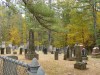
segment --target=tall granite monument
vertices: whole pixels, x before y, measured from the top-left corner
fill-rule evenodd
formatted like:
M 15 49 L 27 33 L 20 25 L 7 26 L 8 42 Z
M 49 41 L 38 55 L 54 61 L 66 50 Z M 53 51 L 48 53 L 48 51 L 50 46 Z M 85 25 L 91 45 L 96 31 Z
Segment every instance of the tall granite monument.
M 25 58 L 31 60 L 34 58 L 37 58 L 38 60 L 38 55 L 35 51 L 34 40 L 34 31 L 31 29 L 30 28 L 29 35 L 29 47 L 26 54 L 25 53 Z
M 82 60 L 81 50 L 81 47 L 82 46 L 78 45 L 76 47 L 76 63 L 74 64 L 74 68 L 82 70 L 86 69 L 86 62 L 85 64 Z

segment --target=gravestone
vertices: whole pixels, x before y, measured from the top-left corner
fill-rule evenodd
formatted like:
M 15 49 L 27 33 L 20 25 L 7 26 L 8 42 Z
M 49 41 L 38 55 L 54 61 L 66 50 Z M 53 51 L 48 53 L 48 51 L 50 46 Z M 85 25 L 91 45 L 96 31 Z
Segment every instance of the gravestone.
M 27 49 L 25 49 L 25 54 L 27 54 Z
M 82 62 L 82 58 L 81 53 L 80 45 L 77 45 L 76 48 L 76 63 L 74 64 L 74 68 L 82 70 L 86 69 L 86 63 Z
M 4 59 L 3 62 L 4 60 L 3 65 L 3 75 L 18 75 L 17 72 L 17 65 L 8 61 Z M 7 57 L 18 60 L 18 57 L 16 56 L 7 56 Z
M 58 60 L 58 56 L 59 52 L 57 50 L 54 55 L 55 60 Z
M 67 52 L 64 52 L 64 60 L 67 60 Z
M 84 47 L 81 52 L 82 54 L 82 60 L 88 60 L 87 53 L 87 51 Z
M 23 52 L 24 46 L 22 42 L 20 46 L 19 54 L 22 54 Z
M 52 52 L 52 45 L 49 45 L 48 47 L 48 51 L 51 52 Z
M 69 52 L 68 54 L 69 50 L 69 46 L 67 46 L 64 50 L 64 60 L 67 60 L 69 56 Z
M 23 50 L 23 48 L 20 48 L 20 50 L 19 54 L 22 54 Z
M 31 60 L 35 57 L 36 58 L 38 59 L 38 55 L 35 51 L 34 38 L 34 32 L 31 28 L 29 31 L 29 49 L 27 50 L 27 54 L 25 54 L 25 58 Z
M 92 57 L 95 58 L 100 58 L 100 52 L 99 47 L 94 47 L 92 53 Z
M 25 53 L 23 54 L 27 54 L 27 51 L 29 47 L 29 42 L 27 41 L 26 45 L 24 47 L 24 51 Z
M 51 55 L 52 53 L 53 55 L 56 50 L 56 47 L 52 47 Z
M 6 54 L 11 54 L 11 49 L 8 45 L 6 48 Z
M 5 42 L 3 40 L 1 47 L 1 54 L 5 54 Z
M 58 60 L 59 49 L 57 47 L 54 55 L 55 60 Z
M 4 48 L 1 48 L 1 54 L 4 54 Z
M 74 59 L 72 56 L 72 49 L 69 49 L 69 56 L 68 60 L 71 61 L 75 60 Z
M 46 54 L 47 54 L 47 50 L 46 46 L 43 50 L 43 53 Z

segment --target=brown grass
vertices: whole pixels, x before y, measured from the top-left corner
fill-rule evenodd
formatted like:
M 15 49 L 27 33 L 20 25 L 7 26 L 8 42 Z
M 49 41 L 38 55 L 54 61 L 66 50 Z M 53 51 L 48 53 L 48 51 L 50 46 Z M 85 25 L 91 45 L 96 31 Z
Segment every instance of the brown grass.
M 59 60 L 54 60 L 54 55 L 52 54 L 44 55 L 43 53 L 39 52 L 38 51 L 39 56 L 39 60 L 38 60 L 40 64 L 43 68 L 45 71 L 47 75 L 100 75 L 100 59 L 92 58 L 89 56 L 89 59 L 87 63 L 88 63 L 87 66 L 87 70 L 80 70 L 74 69 L 74 65 L 75 61 L 73 61 L 63 60 L 63 54 L 59 54 Z M 25 62 L 29 63 L 32 61 L 28 60 L 25 60 L 24 55 L 23 56 L 21 55 L 17 55 L 19 56 L 19 60 L 25 61 Z

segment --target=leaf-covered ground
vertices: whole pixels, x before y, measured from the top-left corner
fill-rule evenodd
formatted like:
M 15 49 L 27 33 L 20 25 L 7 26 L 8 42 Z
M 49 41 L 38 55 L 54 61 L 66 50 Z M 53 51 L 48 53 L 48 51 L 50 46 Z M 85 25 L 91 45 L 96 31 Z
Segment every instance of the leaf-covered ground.
M 89 56 L 89 60 L 86 62 L 88 63 L 87 66 L 87 70 L 80 70 L 74 69 L 74 65 L 75 61 L 73 61 L 63 60 L 63 54 L 59 54 L 59 60 L 54 60 L 54 55 L 49 53 L 50 54 L 44 55 L 43 53 L 39 52 L 37 53 L 41 55 L 39 55 L 39 60 L 38 60 L 40 64 L 43 68 L 45 71 L 47 75 L 100 75 L 100 59 L 91 58 L 91 56 Z M 25 60 L 24 55 L 18 55 L 20 60 L 24 61 L 28 63 L 32 62 L 31 61 L 27 60 Z

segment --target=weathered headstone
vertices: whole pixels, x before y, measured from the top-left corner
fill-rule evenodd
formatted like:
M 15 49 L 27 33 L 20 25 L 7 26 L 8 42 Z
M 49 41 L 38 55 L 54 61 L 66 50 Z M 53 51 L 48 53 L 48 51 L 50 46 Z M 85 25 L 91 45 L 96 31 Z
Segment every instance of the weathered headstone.
M 11 49 L 8 45 L 6 48 L 6 54 L 11 54 Z
M 59 54 L 57 50 L 54 55 L 55 60 L 58 60 L 58 54 Z
M 1 47 L 1 54 L 5 54 L 5 41 L 3 41 Z
M 82 55 L 82 60 L 88 60 L 87 53 L 87 51 L 84 47 L 81 51 Z
M 20 54 L 22 54 L 23 50 L 23 48 L 20 48 Z
M 17 65 L 8 61 L 4 59 L 3 62 L 3 75 L 18 75 L 17 72 Z M 7 56 L 10 58 L 16 59 L 17 61 L 18 57 L 16 56 Z
M 35 58 L 39 59 L 38 56 L 38 55 L 35 51 L 34 38 L 34 31 L 31 29 L 30 28 L 29 35 L 29 49 L 27 50 L 27 54 L 25 54 L 25 58 L 31 60 L 35 57 Z
M 52 45 L 49 45 L 48 50 L 50 53 L 52 50 Z
M 47 50 L 46 46 L 43 50 L 43 53 L 46 54 L 47 54 Z
M 27 54 L 27 49 L 25 49 L 25 54 Z
M 72 57 L 72 49 L 69 49 L 69 59 L 67 60 L 72 61 L 75 59 Z
M 25 53 L 23 54 L 27 54 L 27 52 L 29 48 L 29 43 L 28 41 L 24 47 L 24 51 Z
M 4 54 L 4 48 L 1 48 L 1 54 Z
M 82 70 L 86 69 L 86 63 L 82 62 L 82 58 L 81 54 L 80 45 L 77 45 L 76 48 L 76 63 L 74 64 L 74 68 Z
M 95 58 L 100 58 L 100 52 L 99 47 L 94 47 L 92 53 L 92 57 Z
M 69 56 L 69 46 L 67 46 L 64 50 L 64 60 L 68 60 L 67 59 Z
M 58 60 L 59 56 L 58 58 L 59 50 L 57 47 L 54 55 L 55 60 Z
M 56 47 L 52 47 L 51 55 L 52 53 L 53 55 L 56 50 Z
M 67 52 L 64 52 L 64 60 L 67 60 Z

